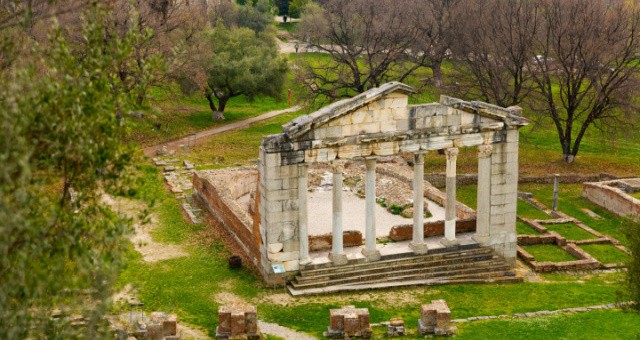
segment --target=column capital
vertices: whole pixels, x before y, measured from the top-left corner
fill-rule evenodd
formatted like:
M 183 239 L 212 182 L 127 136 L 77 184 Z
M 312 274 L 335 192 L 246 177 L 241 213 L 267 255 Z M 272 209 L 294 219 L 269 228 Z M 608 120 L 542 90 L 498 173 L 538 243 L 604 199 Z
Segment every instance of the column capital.
M 339 161 L 335 160 L 337 161 L 332 161 L 331 164 L 333 173 L 343 173 L 344 171 L 344 162 Z
M 424 165 L 424 152 L 417 152 L 415 153 L 414 154 L 414 164 Z
M 451 148 L 449 148 L 445 150 L 446 158 L 448 159 L 452 158 L 456 158 L 457 157 L 459 153 L 459 149 L 455 147 Z
M 478 145 L 478 158 L 485 158 L 490 157 L 493 151 L 493 146 L 488 144 Z

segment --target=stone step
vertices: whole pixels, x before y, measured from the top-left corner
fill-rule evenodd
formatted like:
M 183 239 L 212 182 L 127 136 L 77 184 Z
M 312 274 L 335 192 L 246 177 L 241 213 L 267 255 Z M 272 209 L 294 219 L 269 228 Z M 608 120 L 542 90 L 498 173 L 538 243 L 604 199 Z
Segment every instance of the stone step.
M 358 269 L 343 271 L 345 270 L 338 270 L 330 272 L 324 272 L 320 274 L 312 275 L 301 275 L 296 277 L 296 282 L 301 282 L 335 278 L 345 275 L 354 276 L 366 273 L 381 273 L 388 272 L 391 268 L 394 270 L 399 270 L 419 268 L 429 268 L 464 262 L 489 260 L 496 257 L 490 252 L 481 252 L 483 253 L 464 254 L 460 254 L 460 256 L 444 258 L 427 258 L 422 261 L 408 261 L 398 262 L 391 264 L 386 264 L 382 266 L 378 265 L 373 265 L 369 267 L 359 267 Z
M 291 295 L 296 296 L 326 294 L 340 292 L 349 292 L 365 290 L 412 286 L 429 286 L 449 284 L 473 284 L 496 283 L 518 283 L 523 281 L 522 277 L 508 276 L 498 276 L 491 278 L 457 278 L 459 279 L 441 278 L 414 280 L 410 280 L 375 283 L 365 283 L 357 285 L 336 285 L 324 287 L 305 289 L 296 289 L 291 286 L 287 287 Z
M 440 259 L 452 259 L 467 255 L 478 254 L 492 254 L 492 250 L 487 248 L 476 248 L 460 251 L 455 251 L 440 253 L 420 255 L 395 259 L 390 259 L 373 262 L 365 262 L 349 264 L 338 267 L 330 267 L 307 270 L 309 269 L 302 270 L 300 274 L 302 276 L 310 276 L 321 275 L 325 273 L 346 272 L 350 272 L 365 268 L 372 268 L 381 267 L 385 268 L 394 265 L 406 263 L 417 263 Z
M 390 278 L 367 281 L 367 283 L 372 283 L 389 282 L 411 280 L 423 280 L 437 278 L 446 278 L 447 280 L 466 279 L 485 279 L 497 276 L 510 276 L 513 274 L 508 266 L 505 265 L 501 266 L 490 267 L 492 266 L 477 268 L 467 268 L 451 272 L 443 271 L 432 273 L 419 273 L 408 275 L 400 275 L 396 277 L 390 277 Z
M 469 251 L 477 249 L 487 249 L 481 247 L 476 243 L 470 243 L 457 246 L 458 247 L 451 247 L 435 249 L 430 249 L 428 254 L 422 255 L 415 255 L 414 253 L 410 252 L 399 253 L 382 255 L 381 259 L 375 263 L 384 263 L 384 261 L 390 261 L 402 259 L 408 259 L 432 256 L 438 254 L 454 253 L 462 251 Z M 327 263 L 313 264 L 308 264 L 304 266 L 303 270 L 310 272 L 316 270 L 330 270 L 335 268 L 331 262 L 325 262 Z M 364 258 L 359 258 L 357 259 L 350 259 L 347 265 L 340 267 L 345 268 L 353 265 L 364 264 L 371 264 Z
M 465 261 L 434 266 L 421 267 L 408 269 L 401 269 L 394 267 L 390 267 L 384 272 L 365 273 L 358 275 L 346 275 L 338 277 L 323 277 L 317 280 L 302 282 L 294 281 L 290 284 L 296 288 L 311 288 L 330 285 L 338 285 L 359 282 L 385 280 L 389 281 L 409 279 L 417 276 L 419 279 L 440 276 L 453 276 L 471 272 L 475 273 L 490 270 L 494 268 L 504 271 L 510 268 L 500 259 L 492 259 L 467 262 Z

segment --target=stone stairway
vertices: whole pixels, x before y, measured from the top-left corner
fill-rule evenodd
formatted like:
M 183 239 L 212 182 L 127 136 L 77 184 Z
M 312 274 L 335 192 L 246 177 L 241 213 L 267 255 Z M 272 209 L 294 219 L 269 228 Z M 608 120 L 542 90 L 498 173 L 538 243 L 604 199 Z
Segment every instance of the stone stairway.
M 392 287 L 420 285 L 436 285 L 450 283 L 480 283 L 521 282 L 522 278 L 516 277 L 512 270 L 502 258 L 494 254 L 491 249 L 481 247 L 476 244 L 456 249 L 448 248 L 424 255 L 386 258 L 376 262 L 351 262 L 347 265 L 338 267 L 324 266 L 308 266 L 299 273 L 288 285 L 289 292 L 294 296 Z

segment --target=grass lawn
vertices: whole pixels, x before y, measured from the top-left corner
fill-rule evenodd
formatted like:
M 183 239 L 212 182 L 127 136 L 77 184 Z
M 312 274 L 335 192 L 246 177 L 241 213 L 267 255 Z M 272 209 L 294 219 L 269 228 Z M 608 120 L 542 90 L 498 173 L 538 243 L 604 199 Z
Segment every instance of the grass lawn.
M 539 235 L 540 233 L 536 230 L 527 224 L 521 221 L 516 221 L 516 226 L 517 234 L 522 235 Z
M 463 318 L 472 316 L 508 314 L 610 303 L 616 301 L 624 273 L 602 273 L 587 277 L 569 277 L 561 280 L 542 283 L 470 285 L 453 285 L 430 287 L 420 287 L 296 298 L 284 295 L 282 288 L 274 290 L 264 286 L 260 278 L 246 269 L 237 271 L 228 269 L 226 258 L 231 254 L 220 241 L 209 235 L 204 225 L 194 225 L 184 221 L 177 201 L 164 190 L 161 176 L 154 167 L 144 166 L 139 170 L 143 175 L 143 185 L 136 194 L 136 198 L 155 204 L 151 209 L 158 217 L 158 227 L 152 235 L 156 241 L 182 245 L 189 256 L 151 263 L 143 262 L 141 256 L 132 250 L 125 269 L 119 280 L 120 288 L 128 282 L 139 288 L 140 299 L 145 303 L 145 310 L 159 310 L 177 313 L 181 321 L 201 328 L 213 336 L 214 327 L 217 323 L 217 310 L 220 300 L 230 296 L 256 304 L 261 319 L 320 336 L 328 324 L 328 309 L 350 304 L 369 308 L 373 322 L 381 322 L 400 315 L 411 328 L 415 328 L 421 303 L 435 299 L 446 299 L 452 309 L 452 318 Z M 482 336 L 483 332 L 465 324 L 464 336 Z M 598 334 L 601 328 L 590 325 L 584 329 L 589 334 Z
M 637 199 L 640 199 L 640 191 L 632 193 L 629 194 L 629 195 Z
M 534 256 L 537 262 L 561 262 L 577 260 L 574 256 L 566 251 L 560 247 L 555 245 L 545 244 L 541 244 L 539 245 L 535 245 L 523 246 L 522 248 Z
M 211 169 L 240 165 L 249 165 L 258 158 L 260 142 L 263 136 L 282 132 L 281 126 L 303 113 L 298 112 L 294 112 L 275 117 L 270 119 L 252 124 L 249 128 L 237 131 L 230 131 L 211 137 L 204 143 L 196 146 L 186 158 L 193 162 L 197 165 L 198 169 L 206 168 Z
M 640 314 L 636 313 L 617 310 L 597 310 L 584 313 L 568 314 L 560 314 L 534 318 L 507 320 L 499 319 L 467 323 L 459 325 L 459 332 L 456 338 L 465 339 L 598 339 L 636 339 L 640 337 Z
M 461 185 L 457 186 L 456 191 L 458 200 L 473 209 L 476 209 L 477 205 L 477 185 Z M 531 219 L 551 219 L 551 217 L 544 212 L 536 208 L 529 204 L 524 200 L 518 199 L 517 204 L 517 215 L 524 218 Z
M 590 202 L 581 195 L 582 188 L 582 184 L 561 184 L 559 190 L 558 209 L 563 212 L 573 217 L 578 219 L 588 226 L 595 230 L 618 239 L 623 245 L 627 245 L 627 241 L 624 232 L 624 230 L 633 224 L 637 224 L 627 219 L 621 218 L 614 214 Z M 553 189 L 553 185 L 533 184 L 520 184 L 518 189 L 523 191 L 532 192 L 537 200 L 550 207 L 552 202 Z M 583 207 L 592 210 L 604 219 L 596 219 L 591 217 L 581 210 Z
M 554 231 L 569 240 L 579 240 L 594 239 L 598 237 L 580 228 L 573 223 L 563 223 L 561 224 L 546 224 L 543 226 L 550 231 Z
M 578 246 L 581 248 L 599 261 L 603 263 L 624 263 L 630 258 L 627 254 L 621 251 L 610 244 L 586 244 Z

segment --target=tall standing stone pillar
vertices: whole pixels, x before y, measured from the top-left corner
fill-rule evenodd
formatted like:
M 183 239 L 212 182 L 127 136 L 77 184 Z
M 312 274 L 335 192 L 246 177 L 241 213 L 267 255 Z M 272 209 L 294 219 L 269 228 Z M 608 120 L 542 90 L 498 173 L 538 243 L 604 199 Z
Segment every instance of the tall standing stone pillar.
M 368 261 L 375 261 L 379 260 L 381 256 L 380 252 L 376 248 L 376 232 L 375 217 L 376 183 L 376 158 L 367 158 L 365 161 L 366 168 L 365 185 L 365 202 L 366 206 L 365 239 L 366 240 L 365 247 L 362 252 Z
M 414 156 L 414 170 L 413 189 L 414 193 L 413 200 L 413 228 L 412 241 L 410 244 L 410 248 L 417 254 L 424 254 L 428 251 L 426 243 L 424 241 L 424 153 L 416 153 Z
M 480 145 L 478 148 L 478 171 L 477 194 L 476 233 L 474 239 L 482 245 L 487 245 L 490 235 L 490 230 L 491 182 L 491 155 L 494 148 L 490 145 Z
M 458 148 L 450 148 L 446 150 L 446 194 L 445 217 L 445 236 L 441 243 L 447 246 L 457 245 L 458 243 L 455 237 L 456 229 L 456 175 L 457 157 L 459 152 Z
M 307 186 L 308 168 L 307 164 L 300 164 L 298 167 L 298 204 L 299 224 L 300 264 L 306 264 L 310 262 L 309 253 L 308 224 Z
M 332 240 L 332 249 L 329 255 L 330 260 L 336 265 L 345 265 L 348 261 L 343 249 L 343 236 L 342 213 L 342 187 L 344 166 L 338 162 L 333 162 L 333 217 Z

